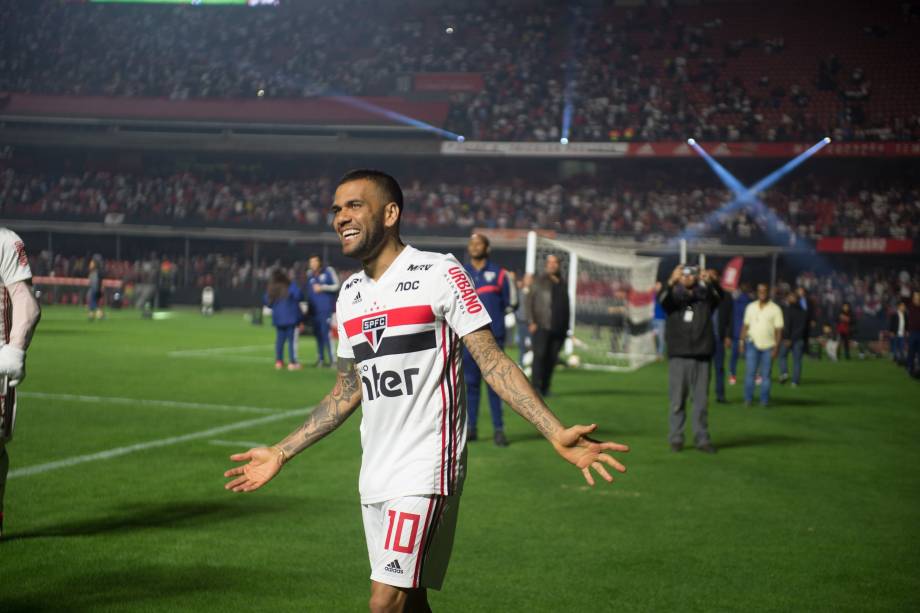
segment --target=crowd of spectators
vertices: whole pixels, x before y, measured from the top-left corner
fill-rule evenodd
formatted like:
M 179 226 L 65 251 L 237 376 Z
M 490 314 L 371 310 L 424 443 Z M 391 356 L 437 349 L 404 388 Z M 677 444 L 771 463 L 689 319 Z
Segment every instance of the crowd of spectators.
M 920 189 L 889 179 L 868 183 L 832 175 L 820 179 L 812 175 L 779 185 L 762 196 L 765 208 L 741 208 L 713 214 L 733 198 L 724 188 L 702 186 L 695 178 L 650 170 L 606 180 L 539 181 L 532 178 L 485 179 L 465 182 L 412 179 L 403 182 L 407 205 L 402 218 L 406 231 L 448 235 L 468 232 L 471 228 L 550 229 L 571 234 L 594 234 L 644 240 L 668 239 L 685 230 L 742 242 L 780 242 L 790 245 L 827 236 L 909 238 L 920 236 Z M 327 178 L 283 179 L 255 179 L 223 173 L 218 176 L 188 172 L 156 176 L 125 174 L 103 171 L 58 174 L 25 173 L 9 167 L 0 172 L 0 214 L 9 217 L 109 222 L 326 229 L 335 183 Z
M 254 9 L 93 5 L 46 0 L 27 2 L 0 0 L 6 26 L 0 41 L 0 91 L 68 95 L 186 98 L 293 98 L 331 94 L 380 95 L 408 93 L 414 72 L 481 73 L 486 87 L 479 93 L 453 95 L 447 129 L 480 140 L 559 140 L 564 116 L 571 117 L 571 139 L 585 141 L 630 140 L 815 140 L 826 135 L 849 140 L 920 140 L 919 93 L 897 86 L 920 74 L 906 59 L 918 53 L 916 3 L 851 3 L 829 8 L 795 2 L 736 4 L 670 7 L 666 1 L 638 7 L 612 7 L 609 3 L 525 2 L 498 3 L 476 0 L 458 6 L 415 0 L 387 3 L 372 12 L 359 0 L 331 0 Z M 885 69 L 900 62 L 897 72 Z

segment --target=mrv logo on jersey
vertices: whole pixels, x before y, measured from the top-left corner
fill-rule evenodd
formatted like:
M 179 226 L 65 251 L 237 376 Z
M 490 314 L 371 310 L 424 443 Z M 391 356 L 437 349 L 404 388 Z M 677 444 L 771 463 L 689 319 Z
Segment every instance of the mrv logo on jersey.
M 361 377 L 366 393 L 364 398 L 368 401 L 372 401 L 381 397 L 397 397 L 405 395 L 412 395 L 414 391 L 414 383 L 413 378 L 421 371 L 417 368 L 408 368 L 401 372 L 389 370 L 378 371 L 376 365 L 369 367 L 365 365 L 362 369 L 363 373 Z

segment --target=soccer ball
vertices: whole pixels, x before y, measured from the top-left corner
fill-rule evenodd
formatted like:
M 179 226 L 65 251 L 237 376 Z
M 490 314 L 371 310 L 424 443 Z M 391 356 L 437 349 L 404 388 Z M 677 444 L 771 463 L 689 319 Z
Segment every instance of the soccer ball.
M 581 364 L 581 360 L 578 355 L 573 353 L 568 356 L 565 361 L 567 367 L 574 368 L 578 368 Z

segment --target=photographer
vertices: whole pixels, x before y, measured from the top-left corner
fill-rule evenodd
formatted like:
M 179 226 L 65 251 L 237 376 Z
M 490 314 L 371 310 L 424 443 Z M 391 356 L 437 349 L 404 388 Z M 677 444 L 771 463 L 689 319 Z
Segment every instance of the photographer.
M 665 332 L 669 364 L 670 428 L 669 439 L 672 451 L 679 452 L 683 449 L 686 397 L 691 394 L 693 405 L 693 429 L 696 448 L 706 453 L 716 453 L 708 432 L 708 391 L 711 360 L 716 347 L 713 331 L 713 313 L 723 298 L 723 292 L 718 283 L 718 275 L 710 270 L 700 272 L 696 266 L 677 265 L 657 299 L 667 315 Z

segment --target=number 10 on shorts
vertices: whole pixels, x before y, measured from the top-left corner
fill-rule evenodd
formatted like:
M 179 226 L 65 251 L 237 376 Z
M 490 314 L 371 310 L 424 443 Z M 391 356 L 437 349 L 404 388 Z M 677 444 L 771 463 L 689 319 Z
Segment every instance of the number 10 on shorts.
M 384 549 L 388 549 L 397 552 L 407 554 L 412 554 L 414 550 L 418 525 L 420 522 L 420 515 L 416 514 L 395 511 L 391 509 L 388 512 L 389 521 Z M 408 543 L 403 545 L 403 535 L 408 532 L 406 539 Z M 393 538 L 391 547 L 391 536 Z M 393 534 L 394 530 L 395 523 L 395 535 Z M 407 522 L 411 525 L 406 526 Z

